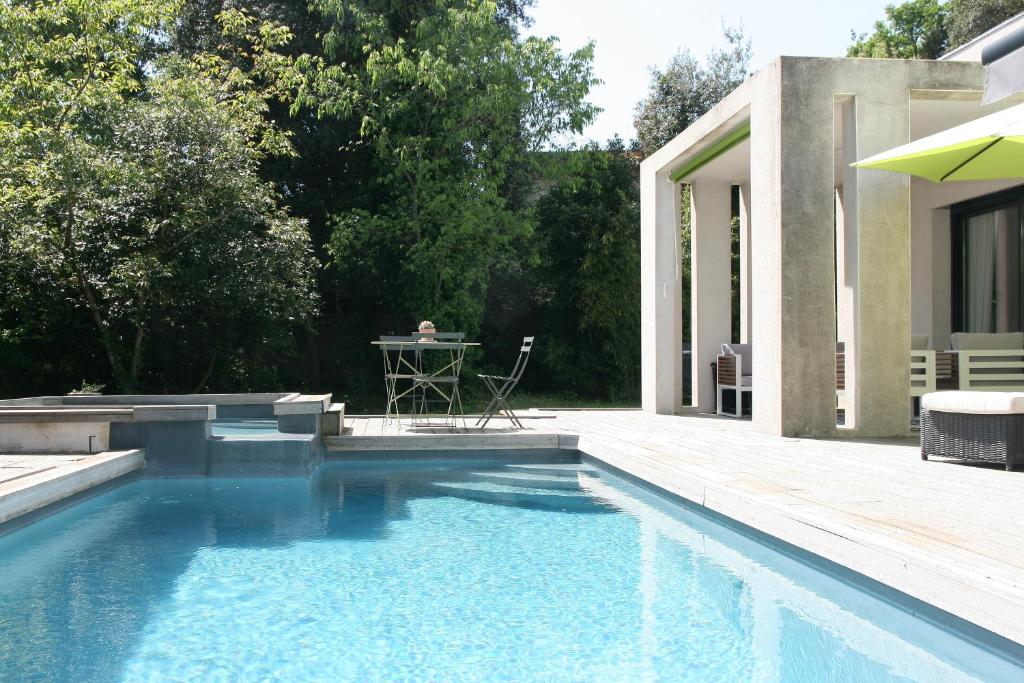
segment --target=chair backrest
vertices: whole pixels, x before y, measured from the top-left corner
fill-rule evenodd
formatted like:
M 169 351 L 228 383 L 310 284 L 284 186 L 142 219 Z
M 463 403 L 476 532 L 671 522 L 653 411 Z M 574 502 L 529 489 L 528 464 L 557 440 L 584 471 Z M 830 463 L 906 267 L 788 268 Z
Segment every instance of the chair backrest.
M 379 337 L 379 341 L 384 342 L 409 342 L 416 341 L 416 337 L 409 335 L 382 335 Z
M 513 369 L 509 376 L 517 383 L 525 370 L 535 338 L 531 336 L 529 337 L 524 337 L 519 356 Z
M 752 344 L 729 343 L 721 345 L 721 351 L 722 355 L 737 355 L 742 357 L 742 376 L 752 376 Z
M 970 333 L 958 332 L 951 335 L 951 345 L 953 350 L 996 350 L 1011 349 L 1015 350 L 1024 349 L 1024 332 L 996 333 Z
M 441 340 L 453 342 L 462 342 L 466 336 L 464 332 L 437 332 L 433 333 L 414 333 L 413 336 L 416 340 L 423 339 Z

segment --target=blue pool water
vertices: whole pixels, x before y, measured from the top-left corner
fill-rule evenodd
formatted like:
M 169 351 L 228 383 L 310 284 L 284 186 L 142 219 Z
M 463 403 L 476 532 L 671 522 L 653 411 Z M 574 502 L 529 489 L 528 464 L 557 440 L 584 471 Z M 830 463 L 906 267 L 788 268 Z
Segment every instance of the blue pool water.
M 574 465 L 525 466 L 464 463 L 458 466 L 325 464 L 313 479 L 137 479 L 0 536 L 0 677 L 11 680 L 134 680 L 513 681 L 1021 681 L 1022 671 L 1006 660 L 749 538 L 605 474 Z

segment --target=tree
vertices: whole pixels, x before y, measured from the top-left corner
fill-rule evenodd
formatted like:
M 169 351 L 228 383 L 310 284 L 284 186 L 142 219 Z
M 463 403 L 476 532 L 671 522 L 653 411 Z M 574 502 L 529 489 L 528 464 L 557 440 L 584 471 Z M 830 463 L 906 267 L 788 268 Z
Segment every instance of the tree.
M 653 69 L 648 95 L 637 105 L 634 121 L 637 130 L 639 147 L 648 156 L 684 130 L 742 83 L 748 76 L 752 45 L 740 28 L 734 29 L 725 28 L 724 33 L 730 47 L 725 50 L 713 50 L 703 66 L 687 51 L 678 52 L 664 71 Z M 684 185 L 681 191 L 681 253 L 680 274 L 683 292 L 683 339 L 690 338 L 691 235 L 689 186 Z M 733 329 L 738 329 L 738 303 L 734 301 Z M 738 225 L 734 220 L 732 242 L 738 245 Z
M 298 188 L 296 203 L 324 216 L 324 256 L 331 266 L 323 275 L 327 324 L 318 330 L 318 347 L 329 347 L 331 370 L 351 399 L 377 388 L 377 362 L 366 342 L 369 333 L 409 331 L 419 319 L 430 318 L 445 328 L 477 333 L 483 326 L 492 274 L 503 263 L 529 257 L 518 250 L 535 228 L 529 203 L 535 155 L 564 132 L 581 130 L 595 110 L 584 100 L 593 82 L 590 47 L 564 54 L 555 40 L 520 36 L 518 18 L 529 3 L 468 0 L 446 3 L 347 2 L 326 0 L 315 4 L 329 27 L 324 31 L 322 52 L 308 62 L 310 79 L 300 97 L 299 117 L 315 113 L 309 128 L 333 143 L 305 160 L 326 152 L 325 170 L 331 184 L 312 207 L 307 188 Z M 300 133 L 298 148 L 306 154 Z
M 949 45 L 946 27 L 946 7 L 937 0 L 910 0 L 900 5 L 888 5 L 885 9 L 886 18 L 876 22 L 872 35 L 851 33 L 852 45 L 848 48 L 847 57 L 921 59 L 936 59 L 946 51 Z
M 886 19 L 876 22 L 872 35 L 851 33 L 853 43 L 848 49 L 848 56 L 857 57 L 919 59 L 936 59 L 949 50 L 964 44 L 1004 21 L 1024 11 L 1024 0 L 953 0 L 943 3 L 938 0 L 910 0 L 902 4 L 886 6 Z
M 336 215 L 330 248 L 334 262 L 343 269 L 370 258 L 385 267 L 388 260 L 399 265 L 382 284 L 403 292 L 408 311 L 472 331 L 479 328 L 490 270 L 511 240 L 531 229 L 528 216 L 511 208 L 504 190 L 511 171 L 524 154 L 539 150 L 558 133 L 581 130 L 594 110 L 583 102 L 590 85 L 590 47 L 565 57 L 552 40 L 520 39 L 499 19 L 497 6 L 487 2 L 467 2 L 430 12 L 396 31 L 380 32 L 389 16 L 353 5 L 334 7 L 339 22 L 325 40 L 328 47 L 357 39 L 366 58 L 364 69 L 331 73 L 320 82 L 321 92 L 340 91 L 343 98 L 329 97 L 317 103 L 323 112 L 359 115 L 361 140 L 373 146 L 383 200 Z M 341 18 L 355 19 L 354 33 Z
M 537 222 L 544 228 L 536 233 L 539 260 L 523 280 L 529 284 L 528 292 L 516 293 L 516 298 L 532 300 L 532 322 L 541 340 L 558 340 L 538 345 L 536 364 L 542 369 L 531 378 L 533 388 L 568 391 L 579 395 L 617 400 L 637 398 L 639 390 L 640 280 L 639 245 L 639 154 L 616 137 L 603 149 L 594 143 L 579 151 L 550 153 L 548 164 L 562 166 L 567 172 L 545 191 L 537 203 Z M 546 387 L 540 378 L 552 378 Z
M 19 294 L 1 303 L 0 321 L 12 320 L 20 325 L 7 339 L 30 339 L 33 317 L 21 307 L 49 298 L 68 301 L 88 317 L 117 389 L 128 392 L 144 387 L 186 392 L 206 385 L 220 360 L 226 381 L 246 385 L 252 378 L 245 370 L 267 365 L 265 351 L 292 325 L 308 318 L 315 295 L 311 288 L 312 268 L 305 226 L 280 207 L 274 190 L 257 176 L 259 161 L 267 155 L 288 152 L 287 138 L 264 118 L 268 99 L 286 96 L 293 83 L 288 61 L 272 48 L 289 38 L 285 28 L 256 23 L 241 13 L 222 14 L 225 35 L 231 39 L 232 58 L 206 54 L 190 61 L 171 56 L 144 64 L 147 46 L 160 39 L 178 7 L 171 3 L 123 1 L 0 4 L 0 32 L 11 41 L 0 66 L 0 155 L 2 159 L 0 251 L 8 256 L 2 271 L 5 287 Z M 42 310 L 68 312 L 52 302 Z
M 1002 22 L 1024 11 L 1024 0 L 951 0 L 946 7 L 947 13 L 946 27 L 949 35 L 949 46 L 953 48 L 964 44 Z
M 648 95 L 636 106 L 634 122 L 640 147 L 644 155 L 649 155 L 684 130 L 743 82 L 749 74 L 751 44 L 744 34 L 742 28 L 725 28 L 724 34 L 729 47 L 724 50 L 712 50 L 703 65 L 686 50 L 678 52 L 663 71 L 657 68 L 652 69 Z

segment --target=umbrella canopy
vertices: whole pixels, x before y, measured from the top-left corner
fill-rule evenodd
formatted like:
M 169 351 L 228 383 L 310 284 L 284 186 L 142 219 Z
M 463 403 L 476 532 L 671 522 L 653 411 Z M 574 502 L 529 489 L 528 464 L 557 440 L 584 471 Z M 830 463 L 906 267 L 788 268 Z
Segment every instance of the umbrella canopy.
M 992 180 L 1024 177 L 1024 103 L 920 139 L 857 162 L 851 166 L 886 170 L 919 176 L 935 182 L 963 180 Z

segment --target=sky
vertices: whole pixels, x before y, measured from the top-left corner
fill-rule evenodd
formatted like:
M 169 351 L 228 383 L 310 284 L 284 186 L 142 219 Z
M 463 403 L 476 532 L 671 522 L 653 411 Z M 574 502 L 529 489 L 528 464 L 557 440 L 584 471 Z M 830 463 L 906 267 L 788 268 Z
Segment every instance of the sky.
M 713 48 L 727 45 L 722 33 L 723 20 L 729 27 L 741 24 L 752 43 L 752 72 L 761 68 L 781 54 L 796 56 L 843 56 L 850 42 L 850 31 L 871 32 L 874 22 L 884 16 L 884 7 L 894 0 L 731 0 L 727 2 L 684 0 L 539 0 L 530 12 L 535 24 L 527 31 L 535 36 L 557 36 L 564 51 L 577 49 L 592 39 L 595 43 L 594 73 L 604 83 L 592 89 L 590 101 L 603 109 L 582 137 L 603 142 L 617 133 L 627 141 L 636 136 L 632 122 L 634 107 L 646 94 L 651 66 L 664 67 L 678 50 L 687 49 L 701 61 Z

